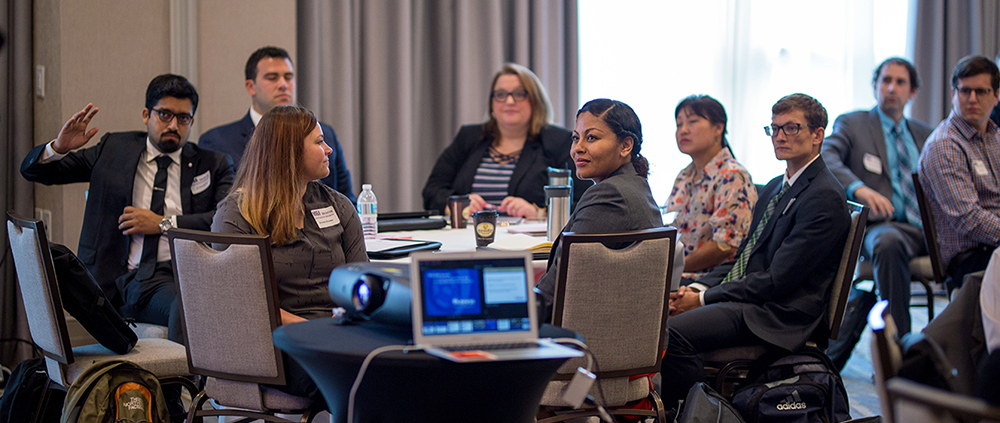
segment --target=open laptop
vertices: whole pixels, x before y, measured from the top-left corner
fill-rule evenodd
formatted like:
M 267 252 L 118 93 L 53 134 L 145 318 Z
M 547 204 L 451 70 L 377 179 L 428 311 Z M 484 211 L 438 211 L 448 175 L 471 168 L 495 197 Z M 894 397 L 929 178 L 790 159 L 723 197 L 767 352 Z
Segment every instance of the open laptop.
M 410 286 L 413 298 L 412 317 L 414 343 L 430 354 L 456 362 L 539 359 L 581 357 L 583 352 L 545 340 L 538 340 L 538 319 L 534 295 L 530 287 L 534 285 L 530 251 L 476 251 L 455 253 L 416 253 L 412 255 Z

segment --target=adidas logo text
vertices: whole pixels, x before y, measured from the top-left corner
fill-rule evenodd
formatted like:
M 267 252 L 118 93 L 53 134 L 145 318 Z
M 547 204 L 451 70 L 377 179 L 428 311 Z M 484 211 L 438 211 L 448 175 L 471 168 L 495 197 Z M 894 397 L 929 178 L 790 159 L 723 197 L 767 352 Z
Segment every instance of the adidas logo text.
M 777 410 L 782 411 L 796 410 L 805 409 L 808 405 L 801 399 L 797 390 L 794 390 L 792 394 L 787 397 L 779 403 L 776 407 Z

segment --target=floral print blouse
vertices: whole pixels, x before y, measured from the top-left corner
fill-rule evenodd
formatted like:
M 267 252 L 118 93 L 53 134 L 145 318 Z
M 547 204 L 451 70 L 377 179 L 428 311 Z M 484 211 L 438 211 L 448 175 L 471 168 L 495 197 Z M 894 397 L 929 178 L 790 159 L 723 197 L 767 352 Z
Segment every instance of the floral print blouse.
M 677 215 L 673 224 L 678 230 L 678 238 L 684 245 L 685 257 L 704 243 L 712 241 L 732 246 L 730 259 L 748 232 L 751 224 L 753 206 L 757 200 L 756 189 L 747 170 L 738 163 L 727 148 L 723 148 L 703 169 L 695 169 L 693 163 L 683 169 L 677 177 L 675 183 L 665 207 L 667 212 L 677 211 Z M 684 276 L 696 280 L 711 271 L 711 267 L 695 273 L 685 273 Z

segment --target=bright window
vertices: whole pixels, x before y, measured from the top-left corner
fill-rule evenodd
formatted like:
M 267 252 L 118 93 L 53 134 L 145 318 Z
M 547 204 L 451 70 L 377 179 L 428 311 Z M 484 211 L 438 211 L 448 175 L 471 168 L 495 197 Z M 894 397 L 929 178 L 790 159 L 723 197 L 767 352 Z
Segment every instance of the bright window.
M 634 108 L 643 124 L 643 153 L 651 162 L 650 184 L 658 204 L 665 203 L 677 173 L 691 162 L 689 157 L 676 150 L 674 109 L 679 101 L 690 94 L 708 94 L 724 104 L 728 117 L 728 138 L 737 159 L 749 170 L 755 183 L 763 184 L 784 171 L 784 163 L 775 159 L 770 142 L 762 128 L 770 123 L 772 105 L 783 95 L 800 92 L 816 97 L 829 111 L 829 132 L 836 116 L 851 110 L 872 108 L 875 104 L 871 83 L 873 67 L 889 56 L 911 57 L 907 49 L 910 0 L 851 0 L 828 2 L 789 0 L 710 0 L 688 1 L 640 0 L 579 0 L 580 102 L 602 97 L 624 101 Z

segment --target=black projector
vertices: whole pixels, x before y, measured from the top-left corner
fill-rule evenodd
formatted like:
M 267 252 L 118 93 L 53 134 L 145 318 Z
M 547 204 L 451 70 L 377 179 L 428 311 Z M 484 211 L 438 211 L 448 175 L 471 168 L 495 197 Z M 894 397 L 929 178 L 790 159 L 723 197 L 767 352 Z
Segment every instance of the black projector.
M 347 310 L 348 317 L 354 320 L 372 321 L 411 328 L 411 306 L 412 296 L 409 283 L 410 269 L 409 264 L 385 263 L 349 263 L 333 269 L 329 281 L 329 293 L 334 302 Z

